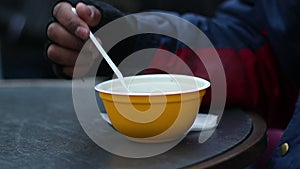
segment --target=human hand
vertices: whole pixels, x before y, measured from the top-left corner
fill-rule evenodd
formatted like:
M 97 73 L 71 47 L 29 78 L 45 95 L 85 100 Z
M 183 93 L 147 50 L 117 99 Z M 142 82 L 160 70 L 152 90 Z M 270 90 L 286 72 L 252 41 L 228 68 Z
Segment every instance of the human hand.
M 101 19 L 101 14 L 99 10 L 93 6 L 90 6 L 79 2 L 76 6 L 77 16 L 72 11 L 72 7 L 70 3 L 64 2 L 60 2 L 54 7 L 53 11 L 53 15 L 57 20 L 48 25 L 47 32 L 47 36 L 53 43 L 49 46 L 47 50 L 47 54 L 50 60 L 62 67 L 62 74 L 72 77 L 74 68 L 78 55 L 86 40 L 89 38 L 90 26 L 95 26 L 100 23 Z M 83 64 L 80 69 L 83 72 L 80 74 L 86 74 L 91 66 L 92 59 Z

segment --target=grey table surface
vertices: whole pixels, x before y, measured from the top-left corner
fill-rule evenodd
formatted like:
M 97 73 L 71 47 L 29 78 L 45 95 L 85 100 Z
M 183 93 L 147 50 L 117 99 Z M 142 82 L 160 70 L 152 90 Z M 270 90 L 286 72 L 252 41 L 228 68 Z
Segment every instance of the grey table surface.
M 220 123 L 215 132 L 209 140 L 201 144 L 198 143 L 198 132 L 192 132 L 176 146 L 164 154 L 148 158 L 134 159 L 117 156 L 105 151 L 94 143 L 84 132 L 79 123 L 75 113 L 72 101 L 71 82 L 63 80 L 13 80 L 11 81 L 0 81 L 0 168 L 31 168 L 29 169 L 41 168 L 45 169 L 50 168 L 60 169 L 71 168 L 123 168 L 127 169 L 132 168 L 141 168 L 145 169 L 150 168 L 161 168 L 165 169 L 172 168 L 181 168 L 197 164 L 212 158 L 235 147 L 248 137 L 252 130 L 252 121 L 246 113 L 238 109 L 230 109 L 225 111 Z

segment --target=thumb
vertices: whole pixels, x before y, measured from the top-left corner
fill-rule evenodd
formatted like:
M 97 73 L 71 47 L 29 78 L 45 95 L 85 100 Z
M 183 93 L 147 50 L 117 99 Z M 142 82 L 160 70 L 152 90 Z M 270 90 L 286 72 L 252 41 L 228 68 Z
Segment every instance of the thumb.
M 93 6 L 84 4 L 85 3 L 78 3 L 76 7 L 76 9 L 78 16 L 90 26 L 95 26 L 100 23 L 101 18 L 101 14 L 99 10 Z

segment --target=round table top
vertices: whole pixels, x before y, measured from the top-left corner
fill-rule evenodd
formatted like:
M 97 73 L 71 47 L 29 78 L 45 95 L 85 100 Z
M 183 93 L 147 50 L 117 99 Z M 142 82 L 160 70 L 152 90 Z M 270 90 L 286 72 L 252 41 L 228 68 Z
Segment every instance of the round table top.
M 239 109 L 226 109 L 218 126 L 213 135 L 205 142 L 200 144 L 198 141 L 199 132 L 191 132 L 177 145 L 166 153 L 152 157 L 140 159 L 133 159 L 116 156 L 104 150 L 96 145 L 85 133 L 78 122 L 72 101 L 72 95 L 71 82 L 67 81 L 59 81 L 53 80 L 45 81 L 0 81 L 0 165 L 4 168 L 86 168 L 141 168 L 145 169 L 150 168 L 161 168 L 165 169 L 172 168 L 229 168 L 233 166 L 242 168 L 255 160 L 257 156 L 256 153 L 262 153 L 266 147 L 266 127 L 264 121 L 257 115 L 247 113 Z

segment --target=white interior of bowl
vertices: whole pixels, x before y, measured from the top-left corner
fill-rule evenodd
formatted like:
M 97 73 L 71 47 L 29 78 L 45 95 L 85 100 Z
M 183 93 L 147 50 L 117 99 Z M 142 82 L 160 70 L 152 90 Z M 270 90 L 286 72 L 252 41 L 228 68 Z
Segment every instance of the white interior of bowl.
M 211 85 L 208 81 L 198 77 L 184 75 L 170 74 L 150 74 L 148 75 L 142 75 L 126 77 L 124 78 L 130 92 L 123 88 L 123 87 L 118 79 L 109 80 L 101 83 L 95 86 L 95 90 L 99 92 L 114 94 L 123 95 L 161 95 L 187 93 L 206 89 Z

